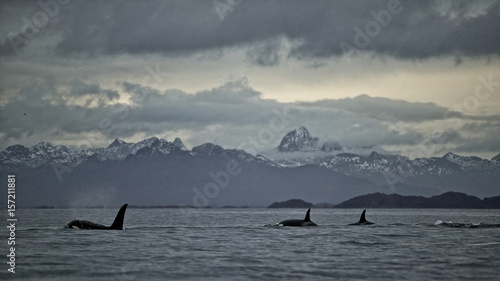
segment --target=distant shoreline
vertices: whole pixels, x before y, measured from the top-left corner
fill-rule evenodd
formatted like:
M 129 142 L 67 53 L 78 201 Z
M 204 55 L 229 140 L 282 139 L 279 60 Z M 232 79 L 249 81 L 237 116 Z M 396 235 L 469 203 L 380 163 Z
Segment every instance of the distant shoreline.
M 314 204 L 298 199 L 294 199 L 283 202 L 275 202 L 267 208 L 309 208 L 313 207 L 318 208 L 384 208 L 421 209 L 500 209 L 500 196 L 491 197 L 487 197 L 483 199 L 463 193 L 455 192 L 447 192 L 440 195 L 430 197 L 416 196 L 405 196 L 397 194 L 372 193 L 355 197 L 336 205 L 326 203 L 318 204 Z
M 256 208 L 382 208 L 405 209 L 500 209 L 500 196 L 488 197 L 483 199 L 463 193 L 455 192 L 447 192 L 440 195 L 429 197 L 417 196 L 409 195 L 407 196 L 396 194 L 372 193 L 355 197 L 338 204 L 321 203 L 315 204 L 299 199 L 292 199 L 282 202 L 275 202 L 268 206 L 237 206 L 233 205 L 227 206 L 212 206 L 202 207 L 202 209 L 226 209 L 233 208 L 237 209 Z M 22 207 L 18 209 L 114 209 L 120 206 L 108 206 L 104 207 L 96 206 L 67 207 L 41 206 Z M 164 205 L 146 206 L 130 205 L 129 209 L 198 209 L 199 207 L 184 205 Z

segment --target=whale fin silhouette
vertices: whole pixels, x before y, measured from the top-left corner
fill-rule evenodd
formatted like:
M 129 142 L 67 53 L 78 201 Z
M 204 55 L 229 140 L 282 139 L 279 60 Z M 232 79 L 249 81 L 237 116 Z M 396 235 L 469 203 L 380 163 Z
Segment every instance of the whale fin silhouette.
M 284 220 L 277 224 L 279 226 L 317 226 L 315 223 L 310 220 L 310 208 L 309 208 L 304 219 L 303 220 L 297 219 Z
M 360 217 L 359 223 L 363 223 L 368 221 L 366 219 L 365 217 L 366 209 L 364 210 L 363 211 Z
M 123 228 L 124 217 L 126 209 L 128 205 L 129 204 L 124 204 L 120 209 L 117 214 L 113 223 L 109 228 L 109 229 L 116 230 L 122 230 Z
M 350 224 L 348 225 L 371 225 L 375 223 L 368 221 L 367 221 L 365 217 L 366 209 L 362 211 L 362 213 L 358 222 Z
M 310 208 L 309 208 L 304 219 L 304 222 L 310 222 L 311 221 L 310 218 Z

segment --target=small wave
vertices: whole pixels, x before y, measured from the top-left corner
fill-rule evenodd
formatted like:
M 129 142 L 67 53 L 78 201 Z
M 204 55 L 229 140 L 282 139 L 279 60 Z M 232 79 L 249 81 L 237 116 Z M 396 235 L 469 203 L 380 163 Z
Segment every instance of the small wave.
M 124 230 L 146 230 L 163 229 L 167 229 L 176 228 L 176 226 L 164 225 L 138 225 L 136 226 L 132 226 L 124 227 Z
M 440 220 L 437 220 L 433 225 L 445 227 L 464 228 L 491 228 L 500 227 L 500 224 L 496 224 L 478 223 L 463 223 L 448 221 L 444 222 Z
M 18 230 L 21 231 L 33 232 L 34 231 L 49 231 L 62 230 L 66 227 L 64 226 L 37 226 L 33 227 L 19 227 Z
M 379 242 L 362 242 L 354 240 L 347 240 L 349 241 L 340 242 L 345 245 L 363 246 L 368 247 L 373 246 L 377 246 L 386 244 L 387 243 Z
M 473 246 L 487 246 L 496 245 L 500 245 L 500 242 L 486 242 L 482 243 L 478 243 L 470 244 Z
M 391 223 L 387 225 L 392 226 L 405 226 L 409 224 L 401 223 Z

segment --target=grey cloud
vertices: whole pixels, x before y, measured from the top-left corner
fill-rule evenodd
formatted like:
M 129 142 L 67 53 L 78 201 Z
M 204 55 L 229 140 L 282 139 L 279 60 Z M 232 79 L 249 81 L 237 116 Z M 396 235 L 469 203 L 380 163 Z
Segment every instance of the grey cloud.
M 498 136 L 500 135 L 500 122 L 484 121 L 472 121 L 476 118 L 469 118 L 467 119 L 461 120 L 460 124 L 451 124 L 451 126 L 445 126 L 442 128 L 434 128 L 433 133 L 424 138 L 420 144 L 419 148 L 426 148 L 434 154 L 442 154 L 452 151 L 458 153 L 464 153 L 466 154 L 487 152 L 496 154 L 500 149 L 500 144 Z
M 331 127 L 336 128 L 330 131 L 326 131 L 328 133 L 327 140 L 331 139 L 339 142 L 343 145 L 349 147 L 369 147 L 389 145 L 408 145 L 410 146 L 418 144 L 425 140 L 425 136 L 416 130 L 411 131 L 401 131 L 391 128 L 387 122 L 381 122 L 380 120 L 363 117 L 353 118 L 349 116 L 354 114 L 347 114 L 347 115 L 338 120 L 331 120 Z M 313 132 L 325 132 L 325 129 L 318 127 Z
M 228 83 L 219 87 L 209 90 L 201 91 L 193 94 L 189 94 L 179 90 L 168 90 L 162 93 L 156 90 L 128 83 L 124 83 L 124 88 L 129 91 L 141 96 L 140 98 L 134 97 L 134 101 L 139 102 L 137 107 L 133 107 L 133 114 L 137 114 L 141 116 L 141 121 L 163 123 L 163 122 L 176 123 L 177 128 L 181 129 L 182 126 L 188 124 L 200 126 L 207 126 L 211 124 L 238 124 L 242 125 L 246 123 L 254 124 L 263 121 L 261 111 L 268 111 L 271 105 L 277 106 L 278 104 L 272 101 L 262 101 L 260 98 L 260 93 L 250 88 L 245 79 Z
M 97 84 L 87 84 L 82 81 L 78 80 L 73 80 L 71 83 L 72 89 L 71 94 L 79 96 L 83 95 L 92 94 L 98 94 L 100 91 L 100 86 Z
M 269 41 L 269 42 L 262 43 L 250 48 L 247 52 L 247 58 L 251 63 L 256 64 L 262 66 L 273 66 L 279 64 L 281 57 L 280 52 L 282 47 L 279 42 L 273 42 Z
M 71 83 L 71 96 L 83 96 L 87 95 L 91 96 L 90 101 L 95 97 L 97 97 L 102 105 L 115 99 L 120 99 L 120 95 L 116 90 L 102 89 L 97 83 L 89 84 L 79 80 L 72 80 Z
M 219 46 L 225 43 L 220 41 L 223 37 L 219 30 L 220 22 L 211 2 L 169 1 L 150 1 L 139 4 L 133 1 L 123 1 L 121 2 L 102 2 L 98 5 L 93 2 L 77 2 L 72 5 L 68 6 L 69 10 L 63 17 L 67 24 L 63 31 L 64 39 L 59 43 L 58 48 L 63 53 L 81 52 L 90 54 L 139 53 L 161 53 L 172 54 L 187 53 L 209 49 Z
M 471 153 L 471 151 L 476 152 L 485 152 L 496 153 L 499 151 L 498 138 L 471 138 L 473 139 L 468 139 L 467 142 L 464 142 L 455 147 L 457 148 L 456 149 L 457 153 Z
M 119 99 L 120 96 L 118 92 L 114 90 L 105 89 L 101 89 L 99 84 L 96 83 L 88 84 L 80 80 L 76 80 L 71 81 L 71 92 L 69 95 L 73 97 L 87 97 L 86 102 L 86 106 L 88 106 L 94 102 L 98 103 L 100 105 L 106 105 L 109 101 L 113 101 L 115 99 Z
M 119 99 L 120 96 L 118 92 L 114 90 L 109 90 L 107 89 L 102 91 L 105 95 L 110 101 L 115 99 Z
M 496 130 L 500 130 L 500 120 L 499 116 L 492 116 L 495 117 L 491 119 L 487 117 L 485 117 L 481 118 L 486 122 L 468 122 L 464 124 L 460 129 L 465 130 L 475 134 L 483 133 L 487 133 L 489 129 L 494 128 L 496 128 Z
M 461 130 L 461 134 L 464 138 L 456 142 L 457 146 L 457 151 L 462 151 L 466 152 L 475 150 L 480 151 L 488 152 L 492 152 L 497 153 L 500 149 L 500 123 L 497 118 L 495 121 L 473 122 L 467 122 L 462 126 Z
M 324 100 L 313 102 L 301 102 L 302 105 L 307 106 L 325 108 L 335 108 L 363 115 L 372 118 L 389 121 L 418 122 L 447 119 L 448 118 L 456 118 L 464 116 L 459 112 L 453 111 L 437 105 L 433 103 L 427 103 L 409 102 L 401 100 L 393 100 L 386 98 L 376 98 L 365 95 L 361 95 L 357 97 L 335 100 Z
M 500 122 L 496 121 L 474 122 L 467 122 L 460 128 L 459 137 L 455 139 L 450 138 L 450 142 L 454 144 L 456 148 L 456 152 L 470 153 L 471 151 L 488 152 L 497 154 L 500 149 Z
M 497 4 L 488 6 L 484 14 L 477 14 L 475 18 L 458 14 L 452 21 L 447 14 L 443 15 L 435 11 L 432 5 L 433 1 L 400 1 L 402 11 L 397 14 L 391 14 L 386 26 L 379 24 L 382 20 L 377 20 L 373 14 L 379 14 L 383 11 L 387 11 L 387 5 L 390 1 L 370 1 L 370 4 L 366 2 L 341 6 L 339 3 L 335 9 L 336 17 L 331 16 L 326 19 L 328 28 L 310 33 L 305 36 L 304 44 L 298 47 L 293 54 L 299 57 L 309 57 L 314 56 L 325 57 L 342 55 L 350 52 L 339 47 L 344 43 L 349 45 L 356 52 L 370 51 L 377 54 L 409 59 L 422 59 L 440 56 L 478 56 L 499 55 L 500 35 L 495 32 L 494 26 L 500 22 L 500 15 Z M 469 2 L 469 6 L 477 5 L 482 3 Z
M 81 87 L 73 88 L 71 93 L 62 92 L 57 90 L 58 82 L 54 77 L 48 77 L 42 80 L 34 80 L 28 85 L 22 88 L 16 96 L 5 104 L 2 108 L 2 113 L 0 116 L 1 124 L 2 140 L 17 139 L 25 135 L 29 136 L 37 134 L 49 137 L 52 134 L 64 132 L 81 134 L 91 130 L 98 130 L 100 125 L 100 121 L 98 116 L 107 116 L 113 111 L 112 106 L 108 106 L 107 102 L 100 100 L 97 107 L 91 108 L 72 104 L 67 101 L 82 94 L 90 93 L 101 94 L 107 96 L 116 97 L 117 93 L 112 90 L 102 89 L 96 84 L 92 85 L 81 82 L 75 82 Z
M 171 55 L 185 55 L 207 50 L 217 50 L 227 47 L 250 47 L 246 57 L 252 62 L 264 66 L 276 65 L 284 57 L 307 58 L 319 58 L 345 55 L 346 51 L 340 46 L 345 43 L 361 51 L 407 59 L 422 59 L 439 56 L 456 56 L 459 62 L 461 56 L 498 56 L 500 52 L 500 35 L 495 28 L 500 24 L 499 2 L 474 2 L 435 5 L 435 1 L 401 1 L 395 14 L 387 14 L 389 0 L 371 1 L 288 1 L 243 1 L 228 11 L 223 20 L 218 15 L 212 1 L 149 1 L 145 2 L 127 1 L 107 1 L 103 2 L 85 1 L 72 2 L 62 8 L 57 17 L 59 23 L 46 26 L 50 31 L 61 36 L 56 49 L 63 54 L 83 53 L 93 55 L 131 53 L 129 54 L 160 53 Z M 301 43 L 290 49 L 288 55 L 280 56 L 275 40 L 282 37 Z M 9 55 L 7 38 L 2 38 L 2 54 Z M 20 4 L 8 4 L 30 6 L 24 2 Z M 258 41 L 261 45 L 256 47 Z

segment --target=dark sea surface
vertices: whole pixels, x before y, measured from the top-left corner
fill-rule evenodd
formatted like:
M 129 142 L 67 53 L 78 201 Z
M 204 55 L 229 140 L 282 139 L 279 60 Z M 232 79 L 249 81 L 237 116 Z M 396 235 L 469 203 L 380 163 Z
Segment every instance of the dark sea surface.
M 123 231 L 75 230 L 63 227 L 73 219 L 85 219 L 107 225 L 112 223 L 118 209 L 17 209 L 16 238 L 16 274 L 9 273 L 7 239 L 9 235 L 5 211 L 1 212 L 4 222 L 1 246 L 2 266 L 0 280 L 300 280 L 500 280 L 500 210 L 396 209 L 368 209 L 366 219 L 377 224 L 368 226 L 347 226 L 359 220 L 362 209 L 311 209 L 311 218 L 319 227 L 279 227 L 273 226 L 281 220 L 305 217 L 306 209 L 127 209 Z

